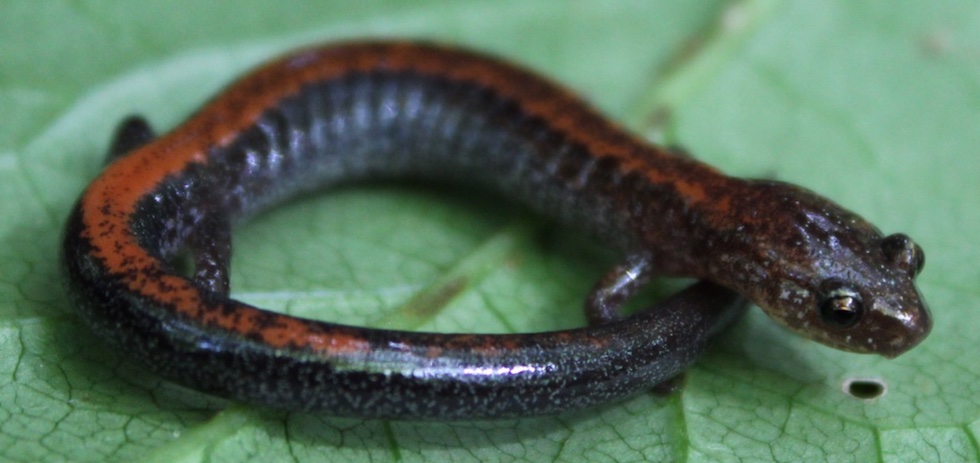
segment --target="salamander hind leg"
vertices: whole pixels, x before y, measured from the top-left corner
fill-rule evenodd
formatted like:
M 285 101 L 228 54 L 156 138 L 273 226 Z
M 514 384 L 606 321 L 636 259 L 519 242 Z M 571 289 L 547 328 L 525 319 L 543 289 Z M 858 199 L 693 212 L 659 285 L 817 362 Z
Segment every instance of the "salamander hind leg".
M 230 289 L 229 276 L 229 269 L 232 250 L 231 243 L 231 228 L 230 221 L 225 214 L 212 214 L 203 218 L 189 238 L 187 243 L 193 258 L 194 268 L 193 280 L 198 284 L 211 292 L 223 297 L 227 297 Z
M 106 159 L 106 164 L 112 163 L 111 162 L 142 146 L 156 138 L 156 134 L 146 119 L 138 115 L 130 115 L 121 121 L 117 127 L 112 140 Z
M 615 321 L 622 318 L 620 307 L 640 290 L 646 284 L 650 281 L 654 273 L 653 268 L 652 257 L 647 253 L 630 254 L 622 263 L 616 266 L 599 279 L 592 289 L 586 299 L 585 310 L 587 319 L 590 325 L 595 325 Z

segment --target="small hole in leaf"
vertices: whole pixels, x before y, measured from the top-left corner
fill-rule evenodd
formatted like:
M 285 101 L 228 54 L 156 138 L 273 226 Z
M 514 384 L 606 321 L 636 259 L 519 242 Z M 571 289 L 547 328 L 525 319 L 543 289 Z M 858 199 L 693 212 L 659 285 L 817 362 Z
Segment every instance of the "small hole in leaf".
M 858 399 L 867 400 L 875 399 L 884 395 L 887 389 L 886 385 L 881 379 L 874 379 L 862 378 L 860 379 L 850 379 L 844 382 L 844 391 L 848 394 Z

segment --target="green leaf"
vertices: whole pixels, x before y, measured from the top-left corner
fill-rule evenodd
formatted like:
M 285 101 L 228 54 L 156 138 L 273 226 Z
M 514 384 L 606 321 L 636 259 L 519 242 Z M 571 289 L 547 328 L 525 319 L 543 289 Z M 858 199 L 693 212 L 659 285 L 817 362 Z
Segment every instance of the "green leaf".
M 786 1 L 558 2 L 519 0 L 477 1 L 260 2 L 256 1 L 33 2 L 13 0 L 0 4 L 0 379 L 0 461 L 365 461 L 399 460 L 716 461 L 975 461 L 980 460 L 980 368 L 974 343 L 980 328 L 980 248 L 973 243 L 980 234 L 980 155 L 980 6 L 974 1 Z M 59 282 L 57 260 L 60 229 L 73 200 L 99 170 L 112 127 L 127 113 L 144 113 L 160 128 L 172 127 L 216 90 L 255 63 L 295 46 L 353 36 L 424 37 L 488 50 L 527 64 L 581 92 L 611 116 L 664 142 L 683 145 L 697 156 L 734 174 L 773 177 L 805 185 L 860 212 L 887 232 L 907 232 L 925 248 L 929 260 L 919 283 L 936 316 L 933 335 L 913 351 L 895 360 L 832 351 L 786 332 L 755 310 L 723 336 L 689 374 L 683 393 L 664 398 L 647 395 L 585 412 L 522 420 L 452 423 L 407 423 L 338 419 L 316 414 L 278 413 L 232 404 L 167 383 L 102 345 L 71 312 Z M 568 228 L 543 226 L 491 195 L 417 185 L 370 185 L 304 198 L 261 216 L 237 232 L 233 280 L 234 295 L 266 307 L 321 319 L 428 330 L 515 332 L 562 328 L 582 324 L 581 301 L 592 282 L 611 262 Z M 849 396 L 846 384 L 855 379 L 882 383 L 886 393 L 874 400 Z

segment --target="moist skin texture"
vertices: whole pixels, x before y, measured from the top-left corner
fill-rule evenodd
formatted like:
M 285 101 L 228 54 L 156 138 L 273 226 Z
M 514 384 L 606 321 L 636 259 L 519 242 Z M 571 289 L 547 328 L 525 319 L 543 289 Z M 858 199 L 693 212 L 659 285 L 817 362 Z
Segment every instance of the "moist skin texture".
M 804 336 L 844 350 L 896 356 L 921 342 L 931 327 L 930 314 L 913 282 L 925 262 L 921 249 L 904 234 L 884 235 L 857 215 L 804 189 L 783 183 L 730 178 L 695 160 L 649 144 L 622 130 L 564 89 L 518 67 L 468 51 L 415 43 L 361 42 L 301 50 L 264 65 L 234 83 L 179 127 L 155 140 L 147 124 L 136 118 L 121 126 L 108 167 L 84 192 L 67 221 L 62 264 L 73 305 L 97 334 L 171 380 L 232 399 L 285 409 L 321 410 L 334 415 L 402 419 L 496 418 L 558 412 L 600 404 L 633 394 L 678 375 L 698 357 L 709 337 L 742 311 L 742 295 L 761 307 L 775 320 Z M 623 261 L 599 281 L 585 302 L 590 327 L 557 332 L 505 335 L 422 333 L 371 329 L 302 319 L 266 311 L 229 298 L 230 224 L 301 192 L 348 182 L 386 178 L 432 179 L 497 190 L 568 226 L 588 232 L 622 252 Z M 670 299 L 628 318 L 619 317 L 618 307 L 655 276 L 687 276 L 703 280 Z M 180 251 L 190 251 L 196 269 L 185 278 L 169 264 Z

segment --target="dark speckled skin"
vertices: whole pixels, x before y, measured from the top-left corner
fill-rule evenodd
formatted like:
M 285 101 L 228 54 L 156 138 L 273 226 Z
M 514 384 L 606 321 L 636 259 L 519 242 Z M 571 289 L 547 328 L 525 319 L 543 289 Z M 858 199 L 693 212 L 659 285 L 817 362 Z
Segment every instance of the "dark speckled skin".
M 325 411 L 334 415 L 407 419 L 493 418 L 558 412 L 608 402 L 663 382 L 683 371 L 702 352 L 706 339 L 741 311 L 740 292 L 784 325 L 824 343 L 853 351 L 895 356 L 917 344 L 930 329 L 930 316 L 913 283 L 924 259 L 921 250 L 905 235 L 886 236 L 851 212 L 800 188 L 778 183 L 732 179 L 693 159 L 647 144 L 615 126 L 565 90 L 533 74 L 494 59 L 455 49 L 408 43 L 349 43 L 300 51 L 265 65 L 237 82 L 174 131 L 150 142 L 148 128 L 137 121 L 125 124 L 114 146 L 113 163 L 85 190 L 67 223 L 62 258 L 68 291 L 81 316 L 99 335 L 173 381 L 237 400 L 288 409 Z M 581 228 L 624 252 L 626 259 L 599 282 L 587 301 L 591 327 L 567 331 L 513 335 L 441 334 L 378 330 L 305 320 L 265 311 L 229 298 L 227 279 L 231 223 L 300 192 L 358 180 L 393 177 L 445 180 L 499 190 L 572 227 Z M 655 275 L 684 275 L 706 280 L 651 309 L 621 320 L 617 308 Z M 183 277 L 167 263 L 184 248 L 194 256 L 194 278 Z

